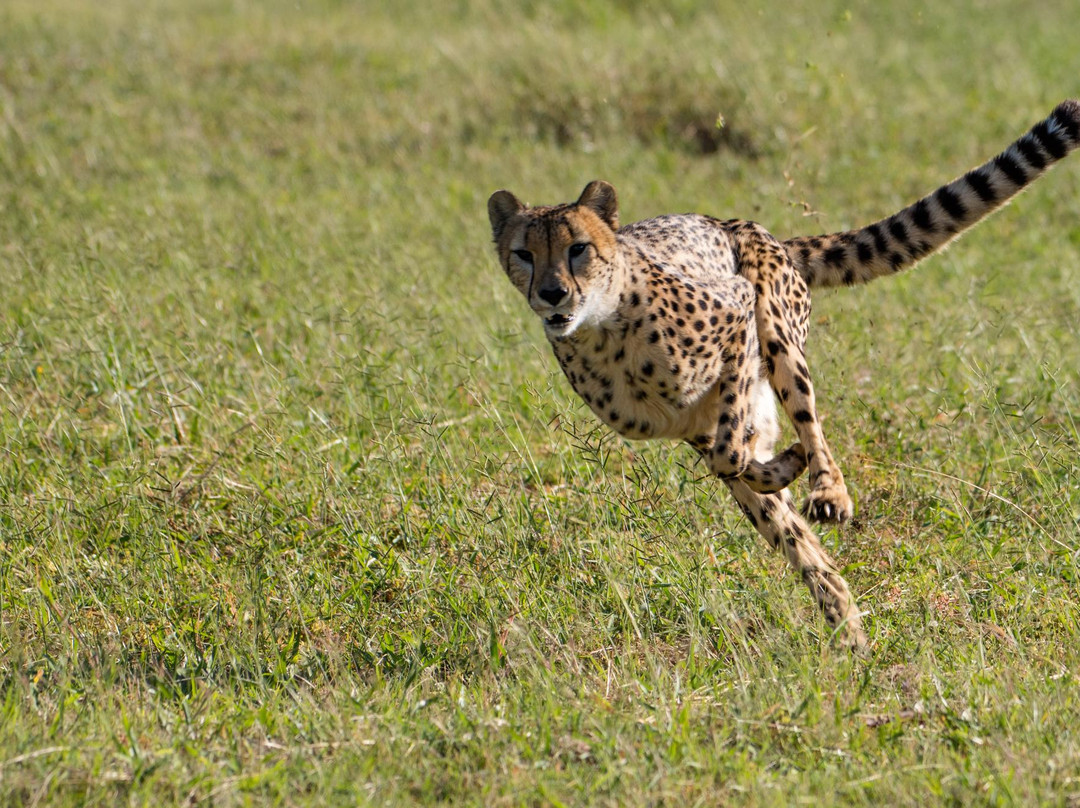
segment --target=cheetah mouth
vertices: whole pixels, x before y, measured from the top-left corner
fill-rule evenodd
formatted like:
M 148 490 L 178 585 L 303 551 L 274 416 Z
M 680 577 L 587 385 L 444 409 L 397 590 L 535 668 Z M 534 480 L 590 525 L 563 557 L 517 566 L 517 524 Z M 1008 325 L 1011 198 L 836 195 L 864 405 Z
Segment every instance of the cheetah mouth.
M 556 330 L 561 330 L 567 327 L 572 321 L 572 316 L 561 314 L 554 314 L 544 320 L 545 325 L 550 328 Z

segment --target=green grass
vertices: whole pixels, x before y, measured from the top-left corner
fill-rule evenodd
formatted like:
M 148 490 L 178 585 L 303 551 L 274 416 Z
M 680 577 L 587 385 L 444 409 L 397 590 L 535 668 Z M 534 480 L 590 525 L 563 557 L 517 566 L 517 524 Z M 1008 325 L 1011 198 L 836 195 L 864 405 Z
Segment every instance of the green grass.
M 712 4 L 628 2 L 340 3 L 8 0 L 0 12 L 0 804 L 419 804 L 1080 804 L 1080 160 L 1075 157 L 977 232 L 903 277 L 816 297 L 810 355 L 828 436 L 857 498 L 858 519 L 823 535 L 865 610 L 874 650 L 864 661 L 830 650 L 809 596 L 682 447 L 627 444 L 601 432 L 558 374 L 538 326 L 493 259 L 483 203 L 500 186 L 536 203 L 569 200 L 596 176 L 619 188 L 624 220 L 684 210 L 758 219 L 779 235 L 840 229 L 882 216 L 993 154 L 1080 87 L 1073 0 L 987 2 L 970 11 L 939 3 Z

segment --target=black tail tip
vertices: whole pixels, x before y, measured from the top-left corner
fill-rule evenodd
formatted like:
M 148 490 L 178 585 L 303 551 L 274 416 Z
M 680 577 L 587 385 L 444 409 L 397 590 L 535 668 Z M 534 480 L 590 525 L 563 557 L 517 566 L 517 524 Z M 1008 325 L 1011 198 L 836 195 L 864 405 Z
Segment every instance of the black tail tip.
M 1076 99 L 1067 99 L 1059 104 L 1053 111 L 1052 116 L 1068 128 L 1074 130 L 1080 126 L 1080 100 Z

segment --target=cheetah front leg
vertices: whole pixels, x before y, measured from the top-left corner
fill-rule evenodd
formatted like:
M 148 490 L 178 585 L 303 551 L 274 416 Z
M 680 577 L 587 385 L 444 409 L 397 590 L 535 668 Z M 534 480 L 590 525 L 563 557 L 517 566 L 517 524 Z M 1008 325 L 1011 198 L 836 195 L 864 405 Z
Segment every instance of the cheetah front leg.
M 740 272 L 753 283 L 756 293 L 756 324 L 770 383 L 792 423 L 806 452 L 811 490 L 803 510 L 812 520 L 844 522 L 853 515 L 853 506 L 841 471 L 835 461 L 827 444 L 816 409 L 815 394 L 806 362 L 804 349 L 810 312 L 810 298 L 805 282 L 792 265 L 782 245 L 759 225 L 742 221 L 732 227 L 740 251 Z
M 795 510 L 790 493 L 786 491 L 764 496 L 753 491 L 740 479 L 724 481 L 743 512 L 770 546 L 783 552 L 788 562 L 800 575 L 810 590 L 828 625 L 842 645 L 856 649 L 866 648 L 867 640 L 862 628 L 860 613 L 846 582 L 816 536 Z

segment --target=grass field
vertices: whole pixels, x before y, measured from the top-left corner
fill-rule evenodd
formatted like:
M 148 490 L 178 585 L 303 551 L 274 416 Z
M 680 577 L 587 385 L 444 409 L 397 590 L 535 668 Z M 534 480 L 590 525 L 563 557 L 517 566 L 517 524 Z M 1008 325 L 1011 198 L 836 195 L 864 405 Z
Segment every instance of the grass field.
M 1080 805 L 1080 158 L 1074 157 L 961 243 L 902 277 L 816 297 L 809 352 L 827 433 L 856 498 L 857 519 L 823 534 L 865 611 L 873 651 L 863 660 L 833 650 L 805 589 L 680 446 L 628 444 L 601 431 L 558 373 L 538 325 L 493 258 L 484 201 L 502 186 L 535 203 L 569 200 L 597 176 L 619 189 L 624 220 L 687 210 L 757 219 L 779 235 L 831 231 L 881 217 L 992 155 L 1080 88 L 1075 0 L 802 4 L 481 0 L 451 3 L 6 0 L 0 7 L 0 804 L 23 805 L 526 805 L 907 804 Z

